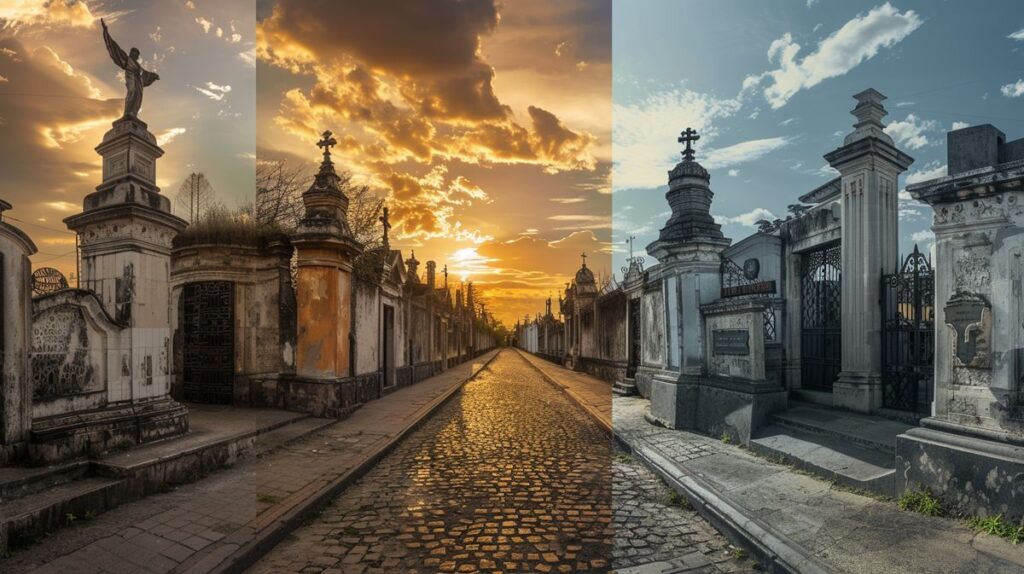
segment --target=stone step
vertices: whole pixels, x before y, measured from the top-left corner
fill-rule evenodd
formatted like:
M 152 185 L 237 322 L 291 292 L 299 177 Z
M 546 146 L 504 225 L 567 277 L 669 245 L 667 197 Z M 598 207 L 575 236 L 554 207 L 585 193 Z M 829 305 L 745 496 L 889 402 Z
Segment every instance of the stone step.
M 758 430 L 749 444 L 750 450 L 772 459 L 778 459 L 797 468 L 813 473 L 848 487 L 860 489 L 887 497 L 895 497 L 895 455 L 872 448 L 865 448 L 839 437 L 806 431 L 780 424 L 770 424 Z
M 70 525 L 79 520 L 87 520 L 120 504 L 123 494 L 125 480 L 97 477 L 89 477 L 54 486 L 43 491 L 6 502 L 0 508 L 0 550 L 15 550 L 28 545 L 48 532 Z
M 637 388 L 632 379 L 623 379 L 625 380 L 613 382 L 612 392 L 620 396 L 631 396 L 639 394 Z
M 9 469 L 1 469 L 8 475 L 21 481 L 26 495 L 4 502 L 0 507 L 0 550 L 22 546 L 47 533 L 79 520 L 86 519 L 159 491 L 168 484 L 189 482 L 240 458 L 263 453 L 285 445 L 335 423 L 337 419 L 326 419 L 288 413 L 264 413 L 265 419 L 259 425 L 230 432 L 206 432 L 209 421 L 185 436 L 149 444 L 96 460 L 72 463 L 73 471 L 61 468 L 23 469 L 19 476 Z M 63 482 L 56 480 L 58 475 L 64 478 Z
M 45 490 L 52 487 L 84 477 L 90 468 L 87 461 L 78 461 L 62 464 L 43 467 L 30 467 L 14 466 L 0 468 L 0 504 Z
M 785 411 L 776 414 L 771 417 L 771 423 L 818 435 L 827 436 L 847 442 L 853 443 L 863 448 L 876 450 L 894 456 L 895 452 L 896 437 L 910 429 L 913 425 L 885 418 L 844 411 L 812 404 L 790 401 L 790 407 Z

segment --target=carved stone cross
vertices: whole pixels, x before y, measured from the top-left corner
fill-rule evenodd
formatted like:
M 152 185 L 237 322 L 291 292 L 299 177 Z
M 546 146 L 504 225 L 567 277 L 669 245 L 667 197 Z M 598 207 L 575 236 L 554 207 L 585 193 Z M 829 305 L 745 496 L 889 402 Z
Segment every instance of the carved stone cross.
M 389 246 L 389 231 L 392 227 L 389 221 L 389 207 L 383 207 L 382 216 L 378 219 L 382 223 L 383 229 L 383 243 L 385 247 Z
M 697 131 L 689 127 L 681 133 L 681 134 L 677 141 L 680 143 L 685 143 L 686 147 L 682 154 L 685 160 L 694 160 L 694 151 L 691 146 L 691 142 L 695 142 L 701 138 L 697 135 Z
M 323 152 L 325 161 L 329 161 L 330 157 L 330 148 L 337 145 L 337 140 L 333 136 L 332 131 L 327 130 L 322 133 L 323 139 L 317 142 L 317 146 L 323 148 Z

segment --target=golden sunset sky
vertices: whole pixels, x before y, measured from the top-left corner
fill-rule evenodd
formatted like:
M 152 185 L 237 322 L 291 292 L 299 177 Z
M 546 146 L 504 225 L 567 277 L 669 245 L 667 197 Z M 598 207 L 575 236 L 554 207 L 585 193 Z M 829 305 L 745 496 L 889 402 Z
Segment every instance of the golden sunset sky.
M 315 144 L 323 130 L 331 129 L 338 140 L 334 163 L 385 199 L 392 212 L 392 246 L 449 267 L 451 281 L 472 280 L 493 314 L 507 324 L 543 309 L 543 299 L 557 294 L 579 266 L 582 251 L 599 277 L 610 274 L 611 68 L 611 0 L 518 0 L 499 5 L 495 0 L 375 0 L 270 0 L 66 1 L 6 0 L 0 4 L 0 197 L 15 205 L 10 214 L 40 247 L 32 263 L 74 273 L 74 236 L 66 232 L 62 219 L 81 210 L 82 198 L 100 182 L 100 161 L 93 149 L 121 111 L 124 87 L 102 44 L 99 17 L 104 17 L 122 48 L 139 47 L 145 67 L 161 74 L 161 80 L 146 90 L 141 115 L 166 151 L 157 168 L 158 185 L 172 197 L 190 171 L 205 172 L 223 203 L 232 208 L 253 200 L 255 161 L 277 159 L 313 166 L 320 156 Z
M 499 5 L 495 0 L 341 1 L 280 0 L 260 2 L 257 15 L 258 157 L 302 161 L 318 161 L 317 138 L 324 129 L 331 129 L 339 140 L 334 163 L 387 198 L 395 222 L 393 246 L 450 268 L 450 281 L 473 280 L 496 317 L 508 324 L 543 309 L 543 298 L 556 295 L 579 266 L 582 251 L 597 273 L 609 273 L 611 124 L 610 1 L 517 0 Z

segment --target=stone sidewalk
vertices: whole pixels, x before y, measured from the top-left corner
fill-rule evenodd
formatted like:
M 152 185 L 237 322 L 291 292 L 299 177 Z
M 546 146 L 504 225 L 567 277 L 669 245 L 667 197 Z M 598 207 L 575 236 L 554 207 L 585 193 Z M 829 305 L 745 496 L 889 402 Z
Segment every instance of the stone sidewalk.
M 499 352 L 494 351 L 363 406 L 348 419 L 187 485 L 121 507 L 90 520 L 81 517 L 72 525 L 1 561 L 0 572 L 85 572 L 108 573 L 135 572 L 240 572 L 371 467 L 456 392 Z
M 1024 548 L 989 535 L 976 533 L 960 520 L 936 518 L 899 510 L 894 501 L 871 498 L 840 489 L 830 483 L 756 456 L 743 448 L 701 435 L 653 426 L 643 418 L 650 402 L 638 397 L 612 397 L 609 384 L 522 353 L 549 378 L 578 402 L 589 404 L 591 412 L 612 412 L 615 438 L 689 500 L 717 528 L 748 548 L 753 554 L 781 571 L 807 572 L 896 573 L 971 572 L 1024 572 Z

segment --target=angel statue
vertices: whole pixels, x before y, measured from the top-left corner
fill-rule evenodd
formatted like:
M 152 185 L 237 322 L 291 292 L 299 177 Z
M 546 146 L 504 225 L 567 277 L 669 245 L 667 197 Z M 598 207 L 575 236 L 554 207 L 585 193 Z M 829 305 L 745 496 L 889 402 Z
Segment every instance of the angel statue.
M 124 113 L 123 118 L 131 118 L 138 119 L 138 113 L 141 107 L 143 92 L 143 88 L 147 87 L 160 78 L 158 74 L 143 69 L 138 60 L 140 53 L 138 49 L 133 47 L 128 55 L 111 37 L 105 23 L 101 18 L 104 40 L 109 54 L 112 59 L 124 72 L 127 94 L 125 100 Z

